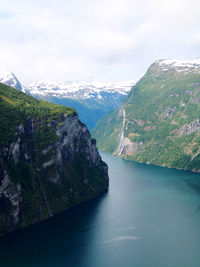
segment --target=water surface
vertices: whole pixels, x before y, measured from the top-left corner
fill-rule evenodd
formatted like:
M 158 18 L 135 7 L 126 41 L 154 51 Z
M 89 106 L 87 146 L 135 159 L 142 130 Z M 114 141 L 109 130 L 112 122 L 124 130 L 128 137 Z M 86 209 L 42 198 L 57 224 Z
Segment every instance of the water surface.
M 31 266 L 102 267 L 168 267 L 200 267 L 200 175 L 188 172 L 146 165 L 127 161 L 102 153 L 103 158 L 109 166 L 110 185 L 109 192 L 94 200 L 90 201 L 48 220 L 10 234 L 0 240 L 0 266 L 27 267 Z

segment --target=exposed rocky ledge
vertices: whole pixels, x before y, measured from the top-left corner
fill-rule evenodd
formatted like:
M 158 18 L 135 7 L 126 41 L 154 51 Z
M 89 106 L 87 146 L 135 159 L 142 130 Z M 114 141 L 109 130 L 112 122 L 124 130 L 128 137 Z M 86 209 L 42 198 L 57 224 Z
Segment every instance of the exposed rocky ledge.
M 200 131 L 200 119 L 198 119 L 188 124 L 186 124 L 181 127 L 177 130 L 177 132 L 179 136 L 188 135 L 192 133 L 194 133 Z

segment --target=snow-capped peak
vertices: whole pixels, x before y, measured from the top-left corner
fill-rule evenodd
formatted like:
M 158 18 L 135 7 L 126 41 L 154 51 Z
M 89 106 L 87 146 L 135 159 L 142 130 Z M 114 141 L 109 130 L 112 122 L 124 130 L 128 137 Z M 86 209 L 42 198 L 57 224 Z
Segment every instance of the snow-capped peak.
M 7 73 L 0 74 L 0 82 L 6 84 L 19 90 L 22 91 L 22 87 L 20 83 L 14 74 L 12 73 L 7 72 Z
M 156 63 L 160 66 L 162 71 L 167 71 L 173 68 L 174 69 L 178 72 L 184 72 L 186 73 L 192 71 L 200 71 L 200 58 L 196 58 L 198 59 L 188 60 L 178 60 L 168 59 L 158 60 L 154 63 Z
M 53 82 L 41 81 L 31 82 L 21 85 L 16 76 L 12 73 L 5 73 L 0 75 L 0 82 L 6 84 L 31 95 L 38 98 L 54 97 L 61 98 L 67 98 L 79 100 L 84 99 L 95 98 L 101 100 L 105 94 L 115 94 L 122 95 L 126 96 L 131 89 L 131 87 L 137 82 L 133 81 L 113 82 L 93 82 L 71 81 L 67 81 L 62 83 L 60 82 Z

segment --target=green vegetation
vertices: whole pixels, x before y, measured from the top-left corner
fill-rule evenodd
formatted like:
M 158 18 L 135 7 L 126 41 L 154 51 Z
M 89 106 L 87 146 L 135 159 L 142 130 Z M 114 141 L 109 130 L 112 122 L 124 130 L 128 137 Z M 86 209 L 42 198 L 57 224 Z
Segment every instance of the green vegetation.
M 103 149 L 106 148 L 105 151 L 112 152 L 114 151 L 117 146 L 118 142 L 118 137 L 122 124 L 122 117 L 117 118 L 117 116 L 118 110 L 115 110 L 115 111 L 105 114 L 99 122 L 97 128 L 96 126 L 92 132 L 92 133 L 95 138 L 97 138 L 98 142 L 97 144 L 99 148 Z M 98 138 L 99 136 L 103 138 Z M 106 121 L 106 125 L 105 123 Z
M 41 100 L 37 100 L 30 96 L 8 86 L 0 83 L 0 123 L 1 127 L 0 136 L 0 148 L 9 144 L 12 138 L 17 126 L 21 123 L 26 123 L 27 119 L 31 118 L 48 120 L 50 122 L 56 119 L 60 118 L 61 114 L 71 115 L 76 111 L 72 108 L 63 106 L 49 103 L 45 102 Z
M 122 156 L 128 159 L 143 162 L 149 162 L 153 164 L 196 171 L 200 171 L 200 164 L 198 151 L 200 154 L 200 129 L 185 133 L 180 132 L 181 127 L 185 127 L 200 118 L 200 105 L 198 100 L 200 95 L 200 74 L 197 72 L 177 72 L 171 69 L 162 73 L 158 64 L 154 63 L 148 70 L 142 79 L 133 87 L 131 92 L 122 104 L 126 114 L 126 123 L 125 130 L 126 144 Z M 97 145 L 102 150 L 116 154 L 122 130 L 122 115 L 119 109 L 103 117 L 92 132 L 93 137 L 97 139 Z M 131 148 L 135 145 L 137 149 Z

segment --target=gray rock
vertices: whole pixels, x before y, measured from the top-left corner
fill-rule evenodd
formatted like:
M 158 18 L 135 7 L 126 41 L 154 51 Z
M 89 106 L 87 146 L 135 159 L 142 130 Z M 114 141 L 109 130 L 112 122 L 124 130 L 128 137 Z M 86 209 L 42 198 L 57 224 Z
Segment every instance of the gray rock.
M 194 133 L 200 131 L 200 119 L 198 119 L 188 124 L 186 124 L 181 127 L 177 130 L 176 131 L 179 136 L 188 135 L 192 133 Z

